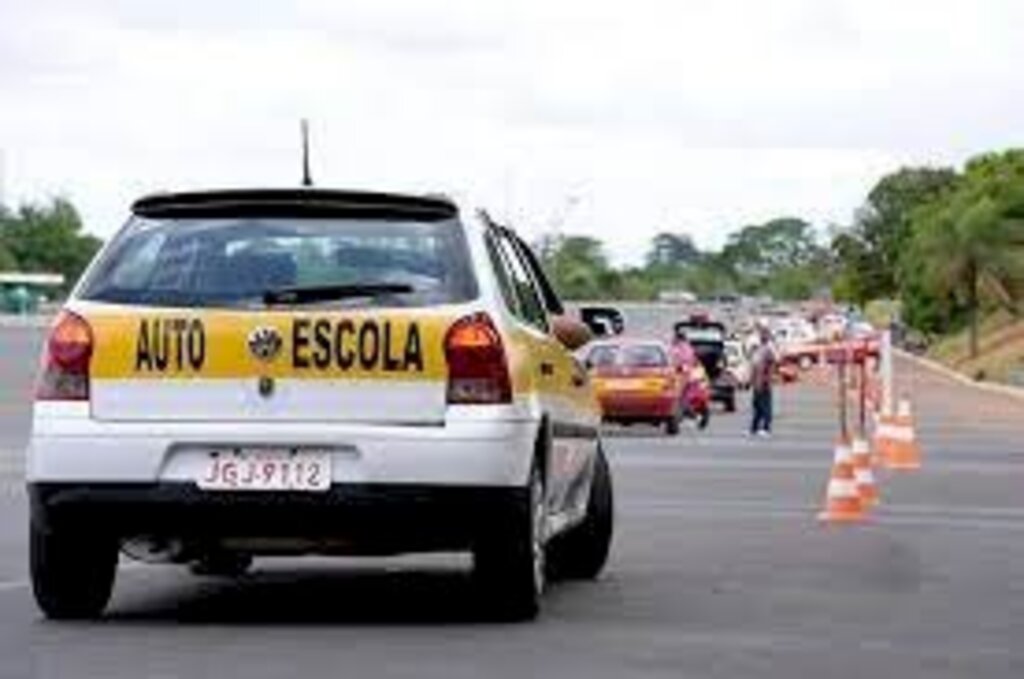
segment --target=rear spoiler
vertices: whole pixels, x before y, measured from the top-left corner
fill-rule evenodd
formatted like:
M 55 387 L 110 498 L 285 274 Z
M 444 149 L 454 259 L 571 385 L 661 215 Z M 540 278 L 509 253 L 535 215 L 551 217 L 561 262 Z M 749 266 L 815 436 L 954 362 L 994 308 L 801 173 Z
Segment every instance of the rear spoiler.
M 242 189 L 156 194 L 141 198 L 132 205 L 132 213 L 140 217 L 163 218 L 229 217 L 240 216 L 285 217 L 362 217 L 382 219 L 412 219 L 428 221 L 439 221 L 453 218 L 459 213 L 454 203 L 441 196 L 419 196 L 373 192 L 306 188 L 302 189 Z

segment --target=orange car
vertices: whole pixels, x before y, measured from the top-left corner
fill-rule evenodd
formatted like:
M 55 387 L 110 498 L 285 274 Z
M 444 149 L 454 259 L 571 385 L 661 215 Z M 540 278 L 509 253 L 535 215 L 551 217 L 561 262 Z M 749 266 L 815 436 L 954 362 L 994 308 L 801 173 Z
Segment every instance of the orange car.
M 663 425 L 669 435 L 679 433 L 681 421 L 685 415 L 684 393 L 689 381 L 689 373 L 674 358 L 666 344 L 656 340 L 617 340 L 593 343 L 587 351 L 585 361 L 592 375 L 595 389 L 605 421 L 624 423 L 642 422 Z

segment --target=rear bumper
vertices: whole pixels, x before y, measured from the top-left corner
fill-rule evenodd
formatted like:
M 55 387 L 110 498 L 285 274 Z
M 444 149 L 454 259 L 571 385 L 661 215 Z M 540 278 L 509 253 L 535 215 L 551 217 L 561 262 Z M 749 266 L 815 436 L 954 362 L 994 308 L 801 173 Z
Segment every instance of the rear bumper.
M 207 422 L 185 423 L 167 422 L 127 423 L 99 422 L 71 414 L 49 413 L 37 405 L 33 431 L 26 457 L 27 480 L 32 483 L 121 484 L 192 483 L 203 474 L 202 466 L 210 448 L 237 447 L 311 447 L 332 449 L 332 483 L 345 485 L 378 484 L 449 486 L 525 486 L 540 423 L 529 420 L 466 419 L 437 426 L 389 426 L 303 422 Z
M 726 402 L 734 400 L 737 388 L 735 383 L 731 382 L 717 382 L 712 385 L 711 394 L 712 400 L 718 402 Z
M 82 484 L 32 483 L 28 487 L 34 521 L 47 528 L 102 530 L 119 538 L 148 536 L 202 543 L 228 539 L 309 540 L 313 552 L 330 543 L 334 552 L 384 554 L 417 551 L 464 549 L 509 521 L 526 489 L 503 487 L 456 487 L 432 485 L 335 485 L 324 493 L 231 493 L 202 491 L 192 484 L 174 483 L 140 484 Z
M 680 401 L 680 396 L 671 394 L 635 394 L 618 393 L 614 394 L 603 394 L 598 397 L 604 419 L 658 419 L 671 417 L 677 411 Z

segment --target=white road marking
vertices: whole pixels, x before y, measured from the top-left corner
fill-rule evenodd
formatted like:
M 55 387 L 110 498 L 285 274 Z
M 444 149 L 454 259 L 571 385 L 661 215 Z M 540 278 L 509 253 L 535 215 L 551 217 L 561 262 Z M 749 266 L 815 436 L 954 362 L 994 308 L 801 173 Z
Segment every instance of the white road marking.
M 819 459 L 784 459 L 741 457 L 696 457 L 688 455 L 677 457 L 647 454 L 612 453 L 612 463 L 617 468 L 628 469 L 632 468 L 677 469 L 702 471 L 769 470 L 786 471 L 795 470 L 818 471 L 829 468 L 833 455 L 832 451 L 822 447 Z M 951 473 L 1008 475 L 1024 472 L 1024 462 L 952 461 L 929 459 L 924 463 L 928 473 Z

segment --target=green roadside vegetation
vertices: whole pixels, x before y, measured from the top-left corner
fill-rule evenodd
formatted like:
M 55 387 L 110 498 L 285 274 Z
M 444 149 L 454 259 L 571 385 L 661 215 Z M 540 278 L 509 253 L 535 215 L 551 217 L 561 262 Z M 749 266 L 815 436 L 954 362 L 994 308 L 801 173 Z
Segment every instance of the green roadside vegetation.
M 832 248 L 836 266 L 835 296 L 863 305 L 880 298 L 898 300 L 902 322 L 920 336 L 929 337 L 928 355 L 974 379 L 1017 383 L 1024 360 L 1024 330 L 1021 315 L 1024 298 L 1024 149 L 975 156 L 961 168 L 906 168 L 885 177 L 873 188 L 853 224 L 835 235 Z
M 587 235 L 555 234 L 542 236 L 535 245 L 561 293 L 569 300 L 592 299 L 654 301 L 661 295 L 694 296 L 749 295 L 787 301 L 826 297 L 859 306 L 874 323 L 882 326 L 895 317 L 917 337 L 927 338 L 929 354 L 966 374 L 985 379 L 1010 380 L 1024 354 L 1019 328 L 1024 304 L 1024 148 L 976 155 L 962 167 L 904 167 L 878 179 L 848 224 L 823 228 L 797 216 L 782 216 L 753 224 L 738 223 L 721 249 L 702 249 L 684 229 L 665 229 L 652 239 L 641 265 L 613 267 L 601 240 Z M 71 202 L 60 197 L 45 204 L 27 204 L 11 210 L 0 205 L 0 271 L 60 273 L 71 287 L 99 246 L 99 240 L 83 232 L 82 221 Z
M 619 269 L 610 265 L 601 241 L 588 236 L 548 236 L 540 240 L 539 249 L 560 290 L 570 299 L 653 300 L 664 291 L 684 291 L 703 297 L 730 293 L 771 297 L 778 300 L 800 300 L 822 295 L 860 307 L 877 326 L 897 318 L 913 337 L 926 339 L 934 357 L 970 375 L 988 379 L 1007 380 L 1024 354 L 1024 344 L 1014 339 L 1024 300 L 1024 149 L 976 155 L 962 167 L 904 167 L 877 180 L 849 224 L 817 228 L 799 217 L 787 216 L 752 225 L 739 225 L 720 250 L 701 250 L 684 230 L 662 232 L 652 239 L 643 265 Z
M 976 357 L 971 358 L 969 330 L 965 328 L 942 337 L 928 350 L 928 357 L 944 364 L 973 379 L 1011 384 L 1024 387 L 1024 321 L 1004 311 L 997 311 L 985 317 L 979 324 L 979 350 Z
M 101 244 L 98 238 L 83 232 L 83 224 L 78 212 L 69 200 L 58 198 L 44 204 L 25 204 L 12 211 L 0 204 L 0 272 L 41 273 L 62 274 L 65 280 L 64 293 L 74 284 Z

